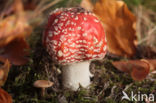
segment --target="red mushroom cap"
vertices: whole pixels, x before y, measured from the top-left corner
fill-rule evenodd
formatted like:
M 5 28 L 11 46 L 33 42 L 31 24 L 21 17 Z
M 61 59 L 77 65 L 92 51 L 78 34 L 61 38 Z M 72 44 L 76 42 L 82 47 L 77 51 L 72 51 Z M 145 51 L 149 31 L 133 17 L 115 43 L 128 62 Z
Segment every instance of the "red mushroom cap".
M 105 32 L 102 25 L 96 16 L 92 13 L 82 8 L 68 8 L 64 9 L 58 9 L 51 13 L 49 18 L 48 20 L 48 24 L 45 31 L 43 35 L 43 43 L 51 57 L 60 64 L 66 64 L 83 61 L 89 60 L 102 58 L 105 56 L 107 47 L 106 45 L 106 41 Z

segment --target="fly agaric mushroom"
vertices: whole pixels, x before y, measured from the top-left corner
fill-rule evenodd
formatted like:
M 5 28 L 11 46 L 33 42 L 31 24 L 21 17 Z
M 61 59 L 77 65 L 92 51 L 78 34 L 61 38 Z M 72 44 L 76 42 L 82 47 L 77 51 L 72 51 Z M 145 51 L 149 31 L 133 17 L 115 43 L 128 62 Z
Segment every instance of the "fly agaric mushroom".
M 36 81 L 35 81 L 33 85 L 35 86 L 33 87 L 40 88 L 41 88 L 41 96 L 44 97 L 45 93 L 45 89 L 52 86 L 53 84 L 53 82 L 45 80 L 38 80 Z
M 54 61 L 55 61 L 63 66 L 62 68 L 63 86 L 72 90 L 76 90 L 78 89 L 80 85 L 85 88 L 89 86 L 90 82 L 90 78 L 91 74 L 89 70 L 90 61 L 93 60 L 97 59 L 101 59 L 105 56 L 106 52 L 106 39 L 104 30 L 102 25 L 96 16 L 92 13 L 84 9 L 79 7 L 78 7 L 73 8 L 57 9 L 51 13 L 49 17 L 47 26 L 45 31 L 43 35 L 43 44 L 46 48 L 47 51 Z

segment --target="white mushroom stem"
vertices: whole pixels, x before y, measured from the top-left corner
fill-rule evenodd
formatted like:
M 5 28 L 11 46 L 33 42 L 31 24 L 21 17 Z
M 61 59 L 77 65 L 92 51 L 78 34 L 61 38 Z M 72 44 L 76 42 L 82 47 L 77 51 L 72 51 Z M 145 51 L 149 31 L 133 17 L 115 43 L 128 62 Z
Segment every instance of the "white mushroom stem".
M 90 80 L 91 74 L 89 68 L 90 62 L 88 61 L 84 61 L 86 62 L 75 63 L 63 66 L 62 70 L 63 84 L 64 88 L 68 88 L 68 89 L 76 91 L 79 87 L 80 85 L 85 88 L 89 86 L 90 84 Z

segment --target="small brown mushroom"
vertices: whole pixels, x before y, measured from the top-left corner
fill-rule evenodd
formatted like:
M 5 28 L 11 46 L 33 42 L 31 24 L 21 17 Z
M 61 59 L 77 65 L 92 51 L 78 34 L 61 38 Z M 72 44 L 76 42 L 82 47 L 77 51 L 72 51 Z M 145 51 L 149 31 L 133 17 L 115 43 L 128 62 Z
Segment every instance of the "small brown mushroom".
M 35 81 L 33 85 L 35 86 L 33 87 L 41 88 L 41 96 L 44 97 L 45 93 L 45 89 L 52 86 L 53 84 L 53 82 L 46 80 L 39 80 Z

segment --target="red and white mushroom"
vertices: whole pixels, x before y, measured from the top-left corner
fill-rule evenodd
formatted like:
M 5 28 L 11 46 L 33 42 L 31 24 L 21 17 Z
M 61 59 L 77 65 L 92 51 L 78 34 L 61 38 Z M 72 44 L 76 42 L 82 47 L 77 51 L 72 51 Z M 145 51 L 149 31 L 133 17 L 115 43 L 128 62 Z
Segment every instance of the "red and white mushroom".
M 92 13 L 82 8 L 78 7 L 74 8 L 72 8 L 58 9 L 52 12 L 50 15 L 46 29 L 43 35 L 43 43 L 52 59 L 56 61 L 59 64 L 63 65 L 62 71 L 63 81 L 63 85 L 65 88 L 69 88 L 72 90 L 77 90 L 79 87 L 80 84 L 83 87 L 88 87 L 90 83 L 90 76 L 91 74 L 89 70 L 90 61 L 92 60 L 105 58 L 104 57 L 106 53 L 106 51 L 107 46 L 106 45 L 106 41 L 105 32 L 102 25 L 96 16 Z

